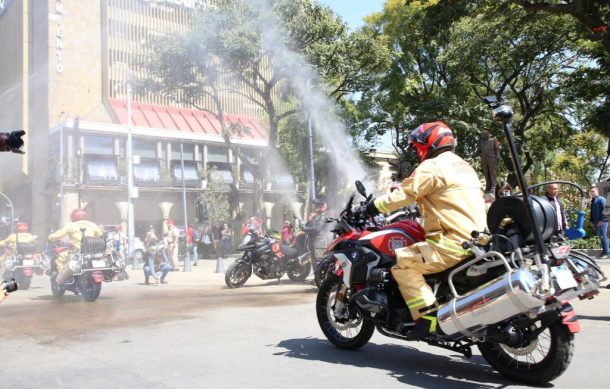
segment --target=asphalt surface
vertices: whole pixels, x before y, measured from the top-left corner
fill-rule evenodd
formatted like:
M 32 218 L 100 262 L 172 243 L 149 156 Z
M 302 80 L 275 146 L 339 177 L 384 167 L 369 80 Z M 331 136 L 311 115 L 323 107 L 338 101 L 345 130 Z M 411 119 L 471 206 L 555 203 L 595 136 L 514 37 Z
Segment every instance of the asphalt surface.
M 316 289 L 310 282 L 297 284 L 285 278 L 280 282 L 251 279 L 240 289 L 229 289 L 224 286 L 224 274 L 214 273 L 215 261 L 202 261 L 192 272 L 169 273 L 167 285 L 144 286 L 140 269 L 132 272 L 130 280 L 104 284 L 99 301 L 88 303 L 68 292 L 60 301 L 52 297 L 46 276 L 35 277 L 31 289 L 17 291 L 1 304 L 0 339 L 4 358 L 0 366 L 0 388 L 100 388 L 119 387 L 142 388 L 278 388 L 282 387 L 315 388 L 332 386 L 401 388 L 410 387 L 429 388 L 433 387 L 476 388 L 521 387 L 504 379 L 489 366 L 478 353 L 468 360 L 456 353 L 413 342 L 403 342 L 376 334 L 368 344 L 358 351 L 349 352 L 335 348 L 325 339 L 317 324 L 314 307 Z M 610 337 L 610 290 L 604 289 L 595 300 L 573 302 L 581 320 L 582 332 L 576 336 L 576 351 L 570 369 L 548 386 L 562 388 L 586 385 L 590 388 L 607 388 L 610 380 L 605 373 L 610 367 L 607 351 Z M 604 262 L 604 269 L 610 273 L 610 262 Z

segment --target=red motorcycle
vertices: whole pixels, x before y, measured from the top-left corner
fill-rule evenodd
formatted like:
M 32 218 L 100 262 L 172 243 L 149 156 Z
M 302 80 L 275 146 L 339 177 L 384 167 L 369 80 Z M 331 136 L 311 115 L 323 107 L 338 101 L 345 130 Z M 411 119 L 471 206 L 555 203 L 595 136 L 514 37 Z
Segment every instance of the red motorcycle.
M 458 352 L 469 358 L 475 345 L 483 357 L 498 372 L 509 379 L 535 385 L 546 384 L 559 376 L 568 368 L 574 353 L 574 334 L 580 331 L 578 319 L 569 301 L 573 299 L 590 299 L 598 295 L 601 282 L 606 280 L 604 273 L 593 259 L 581 253 L 572 251 L 569 243 L 556 235 L 557 217 L 554 207 L 546 198 L 530 195 L 527 189 L 521 195 L 497 199 L 489 208 L 487 222 L 490 233 L 472 230 L 472 238 L 461 245 L 472 252 L 471 257 L 442 272 L 423 276 L 434 292 L 439 305 L 436 314 L 437 329 L 423 338 L 411 333 L 415 324 L 390 270 L 396 262 L 393 239 L 400 238 L 407 244 L 409 235 L 414 242 L 424 237 L 396 227 L 397 233 L 389 233 L 392 227 L 376 232 L 359 232 L 365 226 L 366 206 L 352 209 L 353 197 L 349 201 L 338 223 L 339 229 L 352 234 L 350 239 L 343 239 L 332 250 L 336 261 L 333 273 L 321 284 L 316 301 L 316 313 L 321 330 L 330 342 L 342 349 L 357 349 L 369 342 L 375 330 L 386 336 L 407 341 L 420 340 L 430 345 Z M 488 97 L 485 101 L 492 107 L 494 119 L 502 121 L 520 187 L 528 189 L 509 125 L 512 109 Z M 358 190 L 366 198 L 362 183 L 357 183 Z

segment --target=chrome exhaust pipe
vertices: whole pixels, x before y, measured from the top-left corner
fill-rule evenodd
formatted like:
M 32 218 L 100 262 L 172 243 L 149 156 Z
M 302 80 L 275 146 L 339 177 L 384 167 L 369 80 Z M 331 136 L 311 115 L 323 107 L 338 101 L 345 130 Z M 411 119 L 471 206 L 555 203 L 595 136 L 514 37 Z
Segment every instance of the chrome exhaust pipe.
M 477 337 L 477 332 L 488 326 L 505 320 L 513 316 L 527 312 L 545 305 L 545 297 L 537 297 L 534 292 L 539 281 L 534 273 L 525 269 L 519 269 L 515 271 L 511 271 L 500 277 L 485 284 L 463 296 L 458 296 L 440 307 L 438 311 L 438 323 L 443 332 L 448 335 L 460 333 L 470 337 Z

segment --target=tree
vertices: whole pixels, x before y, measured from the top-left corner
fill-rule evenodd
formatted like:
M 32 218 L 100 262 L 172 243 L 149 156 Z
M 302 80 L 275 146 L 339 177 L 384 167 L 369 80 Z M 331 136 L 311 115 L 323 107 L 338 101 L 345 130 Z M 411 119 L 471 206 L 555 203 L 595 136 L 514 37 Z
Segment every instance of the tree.
M 212 224 L 217 223 L 223 223 L 229 220 L 231 216 L 229 210 L 229 202 L 228 195 L 229 187 L 216 172 L 215 169 L 209 169 L 208 173 L 206 191 L 205 197 L 207 202 L 207 206 L 208 222 Z

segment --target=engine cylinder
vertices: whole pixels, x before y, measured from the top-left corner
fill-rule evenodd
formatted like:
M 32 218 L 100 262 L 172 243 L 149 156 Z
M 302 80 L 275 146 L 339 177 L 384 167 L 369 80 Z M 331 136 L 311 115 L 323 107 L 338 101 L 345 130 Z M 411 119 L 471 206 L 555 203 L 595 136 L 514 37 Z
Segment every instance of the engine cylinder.
M 438 323 L 443 332 L 448 335 L 459 333 L 470 336 L 476 333 L 486 326 L 500 322 L 518 314 L 526 312 L 544 305 L 546 299 L 535 296 L 533 292 L 538 279 L 533 272 L 525 269 L 520 269 L 508 273 L 483 285 L 463 296 L 454 299 L 438 308 Z

